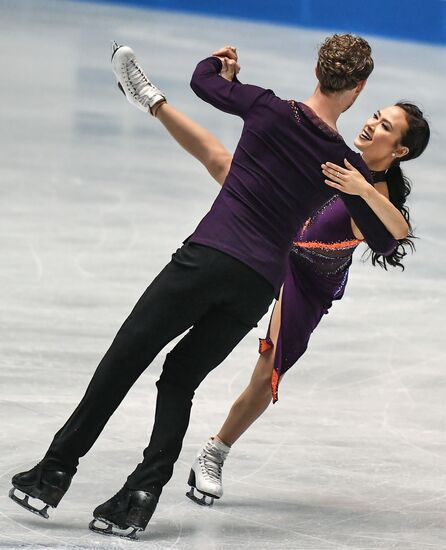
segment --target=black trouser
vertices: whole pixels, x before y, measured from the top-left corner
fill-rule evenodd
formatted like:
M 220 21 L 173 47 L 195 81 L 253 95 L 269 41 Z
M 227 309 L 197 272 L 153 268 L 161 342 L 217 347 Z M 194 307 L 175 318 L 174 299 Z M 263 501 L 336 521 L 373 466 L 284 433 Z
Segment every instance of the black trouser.
M 171 477 L 189 421 L 193 395 L 196 389 L 209 372 L 221 363 L 237 344 L 257 323 L 266 312 L 274 296 L 273 288 L 265 279 L 249 267 L 228 255 L 211 248 L 187 243 L 173 255 L 171 261 L 146 290 L 118 332 L 111 346 L 101 361 L 81 402 L 63 427 L 57 433 L 44 459 L 47 468 L 62 468 L 75 474 L 79 458 L 87 453 L 101 432 L 108 420 L 137 379 L 165 345 L 188 328 L 192 327 L 167 356 L 157 385 L 158 393 L 154 425 L 150 442 L 144 453 L 144 458 L 127 480 L 128 488 L 148 490 L 158 494 Z

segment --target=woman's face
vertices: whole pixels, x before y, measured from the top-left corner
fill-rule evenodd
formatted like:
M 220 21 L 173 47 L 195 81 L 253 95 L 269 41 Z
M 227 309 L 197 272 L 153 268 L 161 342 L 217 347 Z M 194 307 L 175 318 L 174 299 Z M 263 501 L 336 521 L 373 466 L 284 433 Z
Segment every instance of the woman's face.
M 381 169 L 387 169 L 396 157 L 401 157 L 407 154 L 408 148 L 401 145 L 401 140 L 408 127 L 405 111 L 399 107 L 394 105 L 377 111 L 372 117 L 367 120 L 360 134 L 355 138 L 354 143 L 357 148 L 363 153 L 363 158 L 369 166 L 379 165 Z M 395 156 L 391 155 L 395 152 Z

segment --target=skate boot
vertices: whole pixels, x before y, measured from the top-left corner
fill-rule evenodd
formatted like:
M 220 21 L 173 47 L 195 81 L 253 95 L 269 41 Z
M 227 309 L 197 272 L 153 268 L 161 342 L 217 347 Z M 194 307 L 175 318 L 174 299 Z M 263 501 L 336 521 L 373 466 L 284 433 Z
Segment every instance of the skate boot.
M 158 501 L 158 496 L 146 491 L 138 490 L 133 490 L 123 487 L 117 494 L 103 504 L 99 505 L 93 512 L 94 519 L 90 522 L 89 527 L 92 531 L 106 535 L 111 535 L 123 538 L 137 540 L 136 534 L 140 531 L 144 531 L 156 508 Z M 102 522 L 106 527 L 98 527 L 95 522 Z
M 112 42 L 112 57 L 111 59 L 113 70 L 118 82 L 118 86 L 130 103 L 146 113 L 149 112 L 153 114 L 153 108 L 160 102 L 167 101 L 165 94 L 152 84 L 139 64 L 132 49 L 127 46 L 119 46 L 116 42 Z
M 49 515 L 47 511 L 49 507 L 56 507 L 70 486 L 72 476 L 66 472 L 61 470 L 45 470 L 43 465 L 40 463 L 29 471 L 16 474 L 12 479 L 13 488 L 9 491 L 9 497 L 18 504 L 33 513 L 34 513 L 48 520 Z M 43 502 L 45 506 L 39 509 L 29 503 L 29 497 L 37 499 Z M 25 494 L 23 499 L 15 494 L 16 489 Z
M 231 448 L 215 438 L 210 438 L 195 460 L 190 471 L 188 482 L 191 488 L 186 495 L 188 497 L 199 505 L 212 506 L 215 499 L 219 499 L 223 495 L 222 476 L 222 468 L 225 460 Z M 197 489 L 198 495 L 193 491 Z

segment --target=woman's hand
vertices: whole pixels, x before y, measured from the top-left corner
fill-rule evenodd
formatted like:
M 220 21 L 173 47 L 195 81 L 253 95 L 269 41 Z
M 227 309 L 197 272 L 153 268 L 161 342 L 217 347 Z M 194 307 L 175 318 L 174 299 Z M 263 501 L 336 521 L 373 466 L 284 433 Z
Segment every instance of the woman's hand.
M 345 168 L 339 166 L 333 163 L 329 162 L 321 165 L 323 174 L 329 179 L 324 180 L 326 184 L 342 192 L 353 195 L 358 195 L 364 198 L 367 194 L 373 188 L 360 172 L 355 167 L 349 163 L 347 159 L 344 159 Z
M 235 47 L 230 46 L 226 46 L 212 53 L 212 55 L 219 58 L 222 63 L 222 69 L 219 75 L 230 81 L 238 74 L 240 70 L 240 66 L 237 62 L 238 58 L 237 52 Z

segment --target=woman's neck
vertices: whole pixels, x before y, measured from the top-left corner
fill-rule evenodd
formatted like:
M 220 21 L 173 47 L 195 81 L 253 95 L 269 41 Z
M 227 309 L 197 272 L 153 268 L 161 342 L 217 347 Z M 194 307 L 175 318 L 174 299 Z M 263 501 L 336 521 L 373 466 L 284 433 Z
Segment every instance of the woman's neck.
M 370 171 L 378 172 L 385 171 L 389 169 L 390 165 L 387 161 L 371 160 L 367 159 L 367 156 L 363 154 L 362 157 L 363 159 Z

